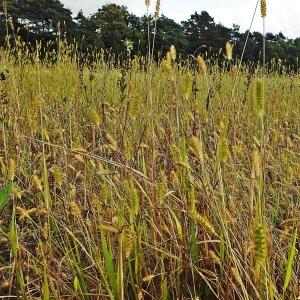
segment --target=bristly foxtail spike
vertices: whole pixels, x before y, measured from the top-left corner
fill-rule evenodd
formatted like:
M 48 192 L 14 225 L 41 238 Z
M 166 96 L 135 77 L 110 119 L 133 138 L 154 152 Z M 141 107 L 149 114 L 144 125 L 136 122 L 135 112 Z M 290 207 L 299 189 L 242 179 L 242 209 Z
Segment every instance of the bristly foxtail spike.
M 226 56 L 227 60 L 232 60 L 233 56 L 233 49 L 234 45 L 229 42 L 227 42 L 225 46 L 226 50 Z
M 261 12 L 261 17 L 264 18 L 267 16 L 267 5 L 266 0 L 261 0 L 260 4 Z
M 160 11 L 160 2 L 162 1 L 158 0 L 156 2 L 156 4 L 154 16 L 154 20 L 158 21 L 157 20 L 159 19 Z

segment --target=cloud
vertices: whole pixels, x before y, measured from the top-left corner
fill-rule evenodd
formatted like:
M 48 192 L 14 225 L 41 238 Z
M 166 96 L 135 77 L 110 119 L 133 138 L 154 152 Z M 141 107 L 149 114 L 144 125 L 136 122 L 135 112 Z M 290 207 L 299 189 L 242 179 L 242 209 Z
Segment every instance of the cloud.
M 171 0 L 161 0 L 161 12 L 167 16 L 174 19 L 178 22 L 188 19 L 190 15 L 196 11 L 207 10 L 217 23 L 221 23 L 229 27 L 234 23 L 240 25 L 243 31 L 249 28 L 253 12 L 256 4 L 256 0 L 208 0 L 204 1 L 194 0 L 177 1 Z M 300 14 L 300 5 L 294 4 L 300 0 L 284 0 L 284 5 L 282 0 L 273 0 L 267 2 L 268 6 L 268 14 L 266 23 L 267 27 L 267 31 L 277 33 L 281 31 L 287 36 L 293 38 L 300 37 L 300 28 L 298 23 L 298 19 Z M 66 7 L 68 7 L 76 14 L 81 8 L 87 16 L 93 13 L 104 4 L 111 3 L 115 3 L 127 6 L 129 11 L 142 16 L 146 11 L 144 0 L 117 0 L 113 1 L 105 0 L 62 0 Z M 262 24 L 258 10 L 252 29 L 257 31 L 261 31 Z M 155 5 L 155 1 L 151 0 L 151 9 L 153 12 Z

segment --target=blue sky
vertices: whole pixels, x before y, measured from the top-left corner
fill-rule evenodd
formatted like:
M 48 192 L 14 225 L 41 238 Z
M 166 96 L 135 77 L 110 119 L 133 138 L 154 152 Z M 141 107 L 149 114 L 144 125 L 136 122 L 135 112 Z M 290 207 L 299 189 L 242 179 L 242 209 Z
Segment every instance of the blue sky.
M 207 10 L 217 23 L 220 22 L 225 25 L 230 27 L 234 23 L 240 25 L 242 30 L 246 30 L 249 26 L 251 19 L 257 0 L 161 0 L 161 12 L 179 22 L 188 18 L 195 11 Z M 276 33 L 281 31 L 287 36 L 291 38 L 300 37 L 300 0 L 267 0 L 268 12 L 267 23 L 267 30 Z M 65 6 L 71 9 L 76 14 L 81 8 L 87 16 L 93 13 L 104 4 L 113 2 L 127 6 L 129 11 L 138 15 L 143 15 L 145 12 L 145 0 L 117 0 L 113 1 L 99 0 L 62 0 Z M 261 30 L 261 21 L 258 13 L 254 23 L 254 30 Z M 151 0 L 153 11 L 155 4 L 155 0 Z

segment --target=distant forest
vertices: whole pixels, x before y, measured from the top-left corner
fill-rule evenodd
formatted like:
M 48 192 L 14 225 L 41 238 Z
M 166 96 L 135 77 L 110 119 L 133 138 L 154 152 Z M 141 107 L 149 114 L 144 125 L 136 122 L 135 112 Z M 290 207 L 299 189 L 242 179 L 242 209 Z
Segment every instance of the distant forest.
M 8 0 L 2 4 L 0 16 L 1 46 L 8 42 L 8 35 L 11 43 L 17 39 L 34 47 L 37 40 L 42 41 L 43 45 L 55 45 L 59 37 L 67 39 L 71 43 L 76 40 L 79 50 L 85 52 L 91 49 L 109 49 L 113 54 L 130 53 L 130 55 L 146 55 L 148 50 L 148 26 L 150 22 L 150 38 L 155 38 L 154 56 L 158 57 L 165 54 L 171 45 L 175 45 L 182 58 L 197 54 L 206 54 L 210 57 L 222 57 L 225 44 L 229 41 L 234 44 L 235 57 L 240 57 L 248 32 L 240 32 L 240 26 L 233 24 L 232 29 L 215 22 L 213 17 L 206 11 L 196 12 L 192 14 L 188 20 L 183 21 L 179 24 L 166 16 L 162 15 L 157 18 L 152 15 L 139 17 L 129 12 L 126 7 L 113 4 L 103 5 L 96 13 L 86 17 L 81 10 L 76 17 L 72 17 L 72 12 L 68 9 L 58 0 Z M 277 34 L 270 33 L 266 34 L 267 43 L 266 54 L 267 61 L 297 68 L 299 67 L 300 45 L 300 38 L 289 39 L 281 32 Z M 259 32 L 251 32 L 245 53 L 244 59 L 248 61 L 257 62 L 261 61 L 261 54 L 263 35 Z

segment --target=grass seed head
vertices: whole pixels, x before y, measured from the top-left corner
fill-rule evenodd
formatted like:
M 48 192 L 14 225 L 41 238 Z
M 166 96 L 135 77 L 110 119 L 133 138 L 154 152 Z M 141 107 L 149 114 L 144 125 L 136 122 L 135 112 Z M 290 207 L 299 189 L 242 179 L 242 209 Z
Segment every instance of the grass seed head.
M 261 17 L 264 18 L 267 16 L 267 5 L 266 0 L 261 0 L 260 3 L 260 5 Z
M 170 48 L 170 50 L 169 50 L 171 58 L 173 62 L 176 60 L 176 49 L 174 45 L 173 44 Z
M 156 22 L 159 18 L 160 12 L 160 7 L 161 1 L 159 0 L 156 1 L 156 6 L 154 15 L 154 19 Z
M 226 57 L 228 61 L 229 59 L 229 61 L 233 59 L 233 51 L 234 45 L 229 42 L 227 42 L 225 46 L 226 50 Z
M 8 179 L 9 181 L 13 181 L 15 177 L 15 176 L 16 167 L 15 160 L 11 159 L 9 160 L 8 169 Z
M 207 66 L 205 60 L 200 56 L 198 56 L 196 60 L 198 67 L 200 72 L 205 75 L 207 72 Z
M 42 184 L 40 179 L 39 179 L 37 175 L 33 175 L 32 178 L 32 183 L 33 187 L 37 190 L 42 191 L 43 187 L 42 189 Z

